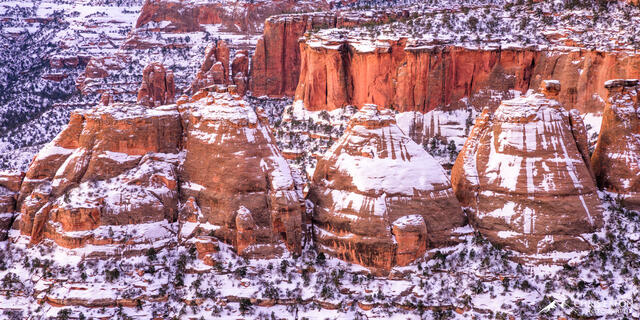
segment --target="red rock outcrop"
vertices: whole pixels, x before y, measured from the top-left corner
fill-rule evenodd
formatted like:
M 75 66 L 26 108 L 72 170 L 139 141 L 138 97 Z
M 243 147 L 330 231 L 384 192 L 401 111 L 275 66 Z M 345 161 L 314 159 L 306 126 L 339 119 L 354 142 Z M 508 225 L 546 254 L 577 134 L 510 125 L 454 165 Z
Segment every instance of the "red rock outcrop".
M 146 0 L 142 8 L 141 13 L 136 23 L 136 28 L 144 27 L 150 22 L 156 22 L 169 21 L 169 25 L 163 28 L 164 32 L 183 33 L 200 31 L 203 24 L 221 24 L 227 30 L 241 31 L 245 33 L 255 33 L 261 31 L 262 24 L 267 17 L 287 12 L 298 11 L 315 11 L 329 8 L 327 1 L 307 1 L 303 2 L 287 0 L 263 1 L 254 3 L 246 2 L 214 2 L 210 3 L 194 1 Z
M 294 96 L 299 81 L 301 68 L 301 51 L 299 43 L 300 38 L 304 36 L 306 32 L 321 28 L 350 27 L 366 23 L 387 21 L 407 16 L 408 12 L 402 11 L 394 12 L 382 11 L 367 15 L 347 11 L 343 12 L 318 12 L 298 14 L 287 14 L 270 17 L 265 21 L 263 37 L 259 40 L 252 58 L 251 79 L 250 87 L 253 96 L 266 96 L 273 97 Z
M 225 41 L 219 40 L 219 41 L 211 43 L 206 47 L 204 60 L 202 65 L 191 85 L 190 92 L 195 93 L 201 89 L 212 85 L 219 84 L 229 85 L 230 81 L 229 70 L 230 52 L 229 48 Z
M 625 197 L 624 204 L 632 209 L 640 209 L 640 142 L 639 138 L 640 132 L 640 126 L 638 92 L 640 88 L 638 80 L 612 80 L 606 82 L 605 86 L 609 93 L 606 106 L 603 115 L 603 119 L 597 144 L 591 160 L 594 173 L 599 187 L 603 189 L 621 194 Z
M 234 85 L 236 85 L 239 95 L 243 96 L 248 89 L 249 79 L 249 55 L 248 51 L 244 50 L 239 50 L 235 55 L 233 59 L 231 67 Z
M 29 237 L 30 243 L 38 243 L 44 239 L 48 239 L 63 247 L 76 248 L 91 244 L 99 246 L 106 244 L 133 244 L 151 241 L 161 244 L 169 239 L 170 234 L 163 229 L 162 224 L 175 221 L 177 217 L 177 183 L 176 170 L 181 134 L 180 117 L 175 109 L 149 109 L 140 105 L 111 104 L 107 106 L 101 105 L 87 111 L 77 111 L 72 114 L 69 125 L 55 139 L 39 152 L 29 169 L 21 186 L 19 204 L 21 213 L 18 226 L 21 234 Z
M 309 199 L 315 203 L 313 218 L 315 241 L 319 250 L 347 261 L 360 264 L 369 268 L 376 274 L 387 274 L 394 265 L 406 265 L 423 255 L 428 248 L 441 246 L 452 243 L 452 231 L 465 224 L 466 220 L 444 170 L 437 161 L 407 136 L 397 127 L 393 113 L 386 109 L 379 111 L 374 105 L 366 105 L 352 117 L 343 136 L 318 162 L 310 188 Z
M 162 64 L 158 62 L 153 62 L 144 68 L 143 73 L 143 81 L 139 90 L 137 99 L 138 103 L 153 108 L 161 105 L 172 104 L 175 100 L 175 92 L 174 75 L 170 70 L 166 70 Z
M 491 242 L 522 253 L 525 259 L 542 260 L 551 257 L 553 252 L 570 252 L 590 249 L 590 244 L 582 238 L 582 234 L 592 232 L 602 226 L 602 212 L 594 180 L 589 166 L 586 133 L 581 117 L 576 110 L 568 111 L 556 100 L 558 82 L 546 82 L 547 95 L 531 93 L 525 96 L 503 101 L 494 114 L 486 108 L 478 118 L 452 170 L 452 185 L 460 202 L 469 209 L 469 218 L 472 225 Z
M 317 26 L 323 26 L 328 27 L 337 25 L 335 15 L 330 13 L 286 15 L 271 17 L 265 21 L 263 37 L 259 40 L 252 58 L 251 85 L 252 96 L 268 96 L 273 97 L 294 96 L 300 73 L 300 51 L 298 42 L 299 38 L 303 36 L 305 32 Z
M 8 232 L 11 227 L 16 214 L 16 203 L 21 184 L 25 173 L 16 171 L 1 171 L 0 174 L 0 241 L 6 240 Z
M 282 254 L 285 249 L 299 254 L 301 249 L 301 195 L 296 191 L 289 166 L 275 144 L 275 140 L 261 113 L 256 114 L 247 102 L 228 93 L 200 92 L 190 102 L 179 105 L 184 131 L 183 147 L 185 151 L 180 178 L 184 183 L 181 187 L 181 198 L 186 199 L 193 198 L 192 204 L 181 212 L 181 235 L 188 239 L 200 234 L 213 236 L 235 247 L 239 255 L 256 258 L 273 257 Z
M 303 100 L 306 107 L 311 110 L 331 110 L 349 105 L 361 106 L 368 103 L 394 108 L 399 111 L 416 111 L 424 113 L 438 108 L 453 109 L 465 106 L 465 97 L 471 105 L 498 107 L 500 100 L 493 99 L 496 94 L 506 96 L 509 90 L 525 91 L 539 86 L 542 79 L 559 79 L 564 85 L 557 98 L 564 105 L 587 113 L 603 110 L 606 92 L 599 84 L 610 78 L 640 77 L 640 57 L 617 52 L 577 51 L 535 51 L 531 49 L 503 49 L 483 50 L 441 45 L 431 46 L 420 46 L 405 39 L 394 41 L 345 40 L 330 34 L 313 36 L 300 44 L 301 65 L 300 77 L 295 96 L 299 100 Z

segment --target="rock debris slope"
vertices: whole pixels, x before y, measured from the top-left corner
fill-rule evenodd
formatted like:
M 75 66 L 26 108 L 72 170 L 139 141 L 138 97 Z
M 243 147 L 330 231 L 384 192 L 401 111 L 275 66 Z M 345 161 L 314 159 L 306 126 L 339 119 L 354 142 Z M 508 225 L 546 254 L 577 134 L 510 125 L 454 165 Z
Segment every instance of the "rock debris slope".
M 534 258 L 544 258 L 544 254 L 555 252 L 570 252 L 590 249 L 590 245 L 581 238 L 581 234 L 592 232 L 602 226 L 602 214 L 594 180 L 589 167 L 586 134 L 582 120 L 576 110 L 566 111 L 560 103 L 553 99 L 560 90 L 560 83 L 546 80 L 543 84 L 543 94 L 529 93 L 525 96 L 503 102 L 493 115 L 486 108 L 478 118 L 463 149 L 457 159 L 452 172 L 452 184 L 458 198 L 464 206 L 469 208 L 471 224 L 492 242 L 509 248 Z
M 639 84 L 637 80 L 612 80 L 606 82 L 605 86 L 609 92 L 607 103 L 603 115 L 603 119 L 599 138 L 592 159 L 592 165 L 599 187 L 625 195 L 625 204 L 629 207 L 636 210 L 640 209 L 640 127 L 638 95 Z
M 428 247 L 440 246 L 451 242 L 452 231 L 466 223 L 464 215 L 454 195 L 445 172 L 435 159 L 414 142 L 397 127 L 393 114 L 388 110 L 379 110 L 373 105 L 366 105 L 352 117 L 344 135 L 319 161 L 314 174 L 309 197 L 315 204 L 315 210 L 313 215 L 314 235 L 318 249 L 341 259 L 368 267 L 375 273 L 386 274 L 396 265 L 404 266 L 423 255 Z

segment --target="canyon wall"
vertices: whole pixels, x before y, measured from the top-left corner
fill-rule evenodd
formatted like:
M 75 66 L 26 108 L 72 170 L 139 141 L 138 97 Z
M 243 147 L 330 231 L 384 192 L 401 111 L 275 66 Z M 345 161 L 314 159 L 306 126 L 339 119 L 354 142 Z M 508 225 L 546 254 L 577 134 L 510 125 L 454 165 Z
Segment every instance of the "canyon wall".
M 300 76 L 301 62 L 301 54 L 299 42 L 306 32 L 322 28 L 335 28 L 355 26 L 367 23 L 378 23 L 407 16 L 408 12 L 400 11 L 398 12 L 376 12 L 370 16 L 352 15 L 347 12 L 323 12 L 282 15 L 271 17 L 265 21 L 263 37 L 259 40 L 252 58 L 251 79 L 250 85 L 253 96 L 266 96 L 273 97 L 294 96 Z
M 449 46 L 418 47 L 410 45 L 406 39 L 391 41 L 360 41 L 321 39 L 311 39 L 300 43 L 301 59 L 301 71 L 295 98 L 302 100 L 309 110 L 331 110 L 349 105 L 361 106 L 368 103 L 394 108 L 399 111 L 412 111 L 427 112 L 437 108 L 456 109 L 468 103 L 478 107 L 490 106 L 494 110 L 509 90 L 525 91 L 539 86 L 542 79 L 558 79 L 564 84 L 557 100 L 569 108 L 576 108 L 582 112 L 602 111 L 606 92 L 601 83 L 612 78 L 629 78 L 640 77 L 640 56 L 615 52 L 607 53 L 592 51 L 541 51 L 525 49 L 503 49 L 483 50 Z

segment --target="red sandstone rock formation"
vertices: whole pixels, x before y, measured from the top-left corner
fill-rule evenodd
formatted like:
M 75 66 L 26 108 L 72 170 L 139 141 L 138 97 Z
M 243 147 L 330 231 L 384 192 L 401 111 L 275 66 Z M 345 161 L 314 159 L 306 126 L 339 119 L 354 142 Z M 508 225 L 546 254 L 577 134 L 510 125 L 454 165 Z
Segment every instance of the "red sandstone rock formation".
M 279 0 L 254 3 L 244 2 L 236 2 L 232 3 L 218 2 L 211 3 L 191 1 L 146 0 L 142 8 L 141 13 L 136 23 L 136 28 L 142 28 L 150 22 L 158 22 L 167 21 L 171 23 L 162 29 L 168 32 L 181 33 L 192 32 L 201 30 L 201 25 L 208 24 L 220 24 L 227 30 L 237 31 L 239 27 L 242 32 L 255 33 L 261 31 L 262 24 L 267 17 L 296 10 L 305 11 L 315 11 L 330 8 L 326 1 L 308 1 L 302 2 L 287 0 Z
M 205 50 L 205 57 L 200 70 L 193 81 L 190 90 L 193 94 L 199 90 L 206 87 L 217 84 L 229 85 L 229 69 L 230 53 L 229 48 L 225 41 L 220 40 L 209 44 Z
M 181 129 L 178 112 L 172 109 L 149 109 L 139 105 L 112 104 L 108 106 L 100 105 L 91 110 L 74 112 L 66 129 L 62 132 L 37 155 L 29 169 L 20 190 L 19 204 L 21 213 L 18 226 L 21 234 L 28 236 L 31 243 L 38 243 L 43 239 L 49 239 L 63 247 L 76 248 L 91 244 L 97 245 L 112 244 L 132 244 L 153 241 L 160 245 L 169 238 L 170 233 L 163 231 L 162 224 L 177 220 L 177 194 L 176 161 L 178 157 Z M 132 233 L 134 228 L 140 233 Z
M 313 219 L 315 232 L 314 236 L 319 250 L 351 262 L 360 264 L 379 274 L 387 274 L 394 265 L 406 265 L 423 255 L 428 247 L 436 247 L 451 243 L 452 230 L 465 224 L 466 220 L 452 190 L 451 185 L 442 167 L 422 148 L 401 132 L 395 123 L 394 115 L 387 109 L 379 111 L 372 105 L 366 105 L 353 116 L 344 135 L 319 161 L 314 175 L 309 197 L 315 204 Z
M 249 62 L 248 51 L 244 50 L 239 50 L 235 55 L 233 59 L 231 67 L 233 79 L 233 83 L 237 86 L 237 91 L 242 97 L 246 92 L 248 88 L 249 80 Z
M 452 170 L 452 184 L 458 198 L 463 205 L 469 208 L 471 224 L 493 243 L 501 245 L 524 254 L 526 258 L 543 259 L 547 253 L 588 250 L 591 246 L 580 235 L 594 231 L 602 225 L 602 213 L 588 159 L 586 131 L 577 110 L 569 112 L 553 98 L 557 97 L 557 82 L 548 82 L 547 97 L 541 94 L 532 94 L 503 102 L 493 115 L 486 107 L 476 121 L 471 133 Z
M 534 51 L 527 49 L 479 50 L 447 46 L 418 47 L 408 44 L 406 39 L 394 41 L 342 40 L 319 35 L 300 43 L 301 59 L 300 78 L 295 97 L 303 102 L 309 110 L 331 110 L 349 105 L 361 106 L 370 103 L 405 111 L 427 112 L 436 108 L 457 108 L 465 105 L 463 98 L 468 98 L 471 105 L 496 107 L 500 103 L 493 98 L 496 94 L 504 95 L 510 90 L 525 91 L 539 86 L 542 79 L 555 78 L 564 84 L 557 99 L 566 106 L 585 112 L 600 111 L 604 106 L 605 91 L 599 84 L 610 78 L 631 77 L 640 77 L 640 58 L 622 53 L 605 53 L 590 51 Z M 273 80 L 270 86 L 277 86 L 279 82 Z
M 379 22 L 406 16 L 408 12 L 375 12 L 372 16 L 354 15 L 348 11 L 343 13 L 339 12 L 319 12 L 300 14 L 288 14 L 271 17 L 265 21 L 263 37 L 259 41 L 252 58 L 251 85 L 252 96 L 268 96 L 273 97 L 294 96 L 299 81 L 301 66 L 301 54 L 299 42 L 300 38 L 304 36 L 306 32 L 318 28 L 348 27 L 360 25 L 369 22 Z
M 336 26 L 335 14 L 325 13 L 313 14 L 286 15 L 271 17 L 265 21 L 263 38 L 259 40 L 252 60 L 251 77 L 251 90 L 253 96 L 262 96 L 266 95 L 272 97 L 293 96 L 297 85 L 300 72 L 300 54 L 298 40 L 305 32 L 317 26 Z
M 597 144 L 591 160 L 593 168 L 599 187 L 611 191 L 622 194 L 625 198 L 624 204 L 635 210 L 640 209 L 640 180 L 638 176 L 640 172 L 640 141 L 638 137 L 640 133 L 640 128 L 638 92 L 639 87 L 638 80 L 612 80 L 604 83 L 609 92 Z
M 202 92 L 193 97 L 192 102 L 179 105 L 182 116 L 184 132 L 183 144 L 185 155 L 179 179 L 185 182 L 181 187 L 183 199 L 192 198 L 191 205 L 181 212 L 181 233 L 184 238 L 192 238 L 198 235 L 212 235 L 234 246 L 239 254 L 246 257 L 264 258 L 280 255 L 285 248 L 293 252 L 301 253 L 301 195 L 296 191 L 289 166 L 275 144 L 275 139 L 261 114 L 256 114 L 244 100 L 226 93 Z
M 14 217 L 15 219 L 16 202 L 22 181 L 24 177 L 24 172 L 8 171 L 2 171 L 0 174 L 0 241 L 6 240 L 8 232 L 11 227 Z
M 143 71 L 143 81 L 139 90 L 137 99 L 140 104 L 153 108 L 162 105 L 173 103 L 175 98 L 175 91 L 174 76 L 171 71 L 167 71 L 161 63 L 155 62 L 145 67 Z

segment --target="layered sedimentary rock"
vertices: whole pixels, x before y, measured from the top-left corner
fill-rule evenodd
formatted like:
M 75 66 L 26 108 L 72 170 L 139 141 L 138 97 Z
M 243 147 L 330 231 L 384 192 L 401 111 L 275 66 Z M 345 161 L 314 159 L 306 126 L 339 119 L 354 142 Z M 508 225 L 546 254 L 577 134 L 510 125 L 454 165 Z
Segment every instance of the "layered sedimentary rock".
M 330 8 L 326 1 L 308 1 L 304 2 L 284 0 L 247 2 L 235 2 L 223 1 L 210 3 L 194 1 L 183 1 L 179 2 L 168 0 L 152 1 L 146 1 L 136 23 L 136 28 L 140 28 L 152 22 L 158 22 L 169 21 L 168 25 L 164 26 L 164 30 L 176 33 L 182 33 L 200 31 L 203 24 L 221 24 L 225 30 L 232 30 L 253 33 L 259 31 L 265 19 L 273 15 L 296 10 L 305 11 L 311 11 Z
M 443 168 L 421 147 L 414 142 L 397 127 L 393 113 L 387 109 L 379 110 L 373 105 L 366 105 L 352 117 L 343 137 L 320 159 L 314 174 L 309 197 L 315 204 L 313 219 L 315 240 L 319 250 L 348 261 L 366 266 L 376 273 L 385 274 L 395 265 L 406 265 L 423 255 L 427 249 L 451 243 L 452 230 L 467 223 L 464 215 L 454 195 L 449 181 Z
M 590 245 L 582 238 L 582 234 L 592 232 L 602 226 L 602 214 L 594 180 L 590 169 L 585 128 L 577 110 L 568 111 L 555 99 L 559 91 L 559 82 L 546 82 L 543 90 L 548 95 L 530 93 L 525 96 L 503 101 L 494 114 L 486 108 L 479 117 L 452 170 L 452 185 L 460 202 L 469 209 L 469 218 L 472 225 L 492 242 L 524 254 L 527 258 L 542 259 L 549 253 L 589 250 Z
M 350 27 L 370 23 L 376 23 L 402 17 L 408 14 L 404 11 L 394 12 L 382 11 L 378 12 L 374 11 L 367 15 L 355 12 L 319 12 L 299 14 L 288 14 L 270 17 L 265 21 L 263 37 L 259 40 L 252 58 L 251 85 L 252 96 L 268 96 L 273 97 L 294 96 L 299 81 L 301 66 L 301 54 L 299 42 L 306 32 L 321 28 Z
M 228 46 L 225 41 L 219 40 L 219 41 L 211 43 L 206 47 L 204 60 L 201 67 L 192 83 L 190 90 L 194 93 L 205 87 L 216 84 L 229 84 L 229 71 L 230 51 Z
M 7 235 L 16 214 L 16 203 L 21 184 L 25 173 L 16 171 L 0 171 L 0 241 L 6 240 Z
M 521 48 L 497 49 L 474 49 L 443 45 L 422 45 L 402 38 L 398 40 L 370 40 L 342 38 L 338 35 L 328 32 L 312 36 L 300 44 L 301 65 L 300 78 L 295 95 L 296 99 L 303 100 L 306 107 L 311 110 L 331 110 L 349 105 L 361 106 L 368 103 L 394 108 L 399 111 L 416 111 L 424 113 L 438 108 L 455 109 L 467 105 L 498 107 L 501 99 L 494 98 L 508 96 L 510 90 L 525 91 L 539 86 L 542 79 L 558 79 L 564 84 L 557 99 L 566 106 L 585 112 L 599 111 L 603 109 L 606 92 L 600 84 L 609 78 L 640 77 L 640 57 L 623 53 L 613 52 L 548 50 L 544 51 Z
M 145 67 L 143 71 L 143 80 L 139 90 L 137 99 L 138 103 L 152 108 L 162 105 L 173 103 L 175 98 L 175 92 L 174 75 L 170 70 L 166 70 L 162 64 L 157 62 L 153 62 Z
M 288 250 L 298 254 L 301 249 L 301 194 L 296 189 L 289 166 L 276 147 L 274 139 L 261 114 L 256 114 L 248 103 L 228 93 L 202 91 L 189 101 L 181 99 L 179 105 L 168 105 L 152 108 L 136 104 L 101 104 L 90 110 L 73 112 L 68 127 L 39 153 L 30 167 L 22 184 L 17 202 L 21 213 L 15 228 L 33 244 L 48 240 L 67 248 L 91 247 L 89 253 L 94 255 L 127 252 L 139 252 L 151 242 L 157 247 L 176 243 L 179 239 L 189 245 L 194 245 L 203 261 L 213 265 L 210 254 L 217 250 L 217 238 L 234 246 L 240 255 L 250 258 L 277 257 Z M 180 228 L 180 238 L 171 232 L 176 221 Z
M 37 243 L 47 238 L 64 247 L 77 248 L 91 245 L 128 244 L 128 250 L 135 251 L 136 245 L 152 241 L 159 246 L 169 239 L 170 233 L 162 227 L 177 219 L 177 182 L 176 171 L 181 133 L 180 117 L 175 109 L 167 108 L 148 109 L 140 105 L 113 104 L 108 106 L 100 105 L 90 110 L 73 112 L 69 125 L 51 142 L 40 151 L 27 172 L 20 191 L 19 205 L 21 214 L 17 226 L 21 234 L 28 236 L 31 243 Z M 93 253 L 111 251 L 106 247 Z
M 639 87 L 638 80 L 613 80 L 605 82 L 605 86 L 609 93 L 606 106 L 603 115 L 603 119 L 597 144 L 591 160 L 594 173 L 599 187 L 625 196 L 624 204 L 633 209 L 640 209 L 640 126 L 638 93 Z
M 227 93 L 200 92 L 192 101 L 180 105 L 184 134 L 183 146 L 185 154 L 179 179 L 185 183 L 181 186 L 181 198 L 193 205 L 185 207 L 181 214 L 181 234 L 187 238 L 202 235 L 211 235 L 233 245 L 241 255 L 248 257 L 272 257 L 281 254 L 285 248 L 293 252 L 301 253 L 301 195 L 296 191 L 290 169 L 277 147 L 273 136 L 262 115 L 253 111 L 247 102 Z

